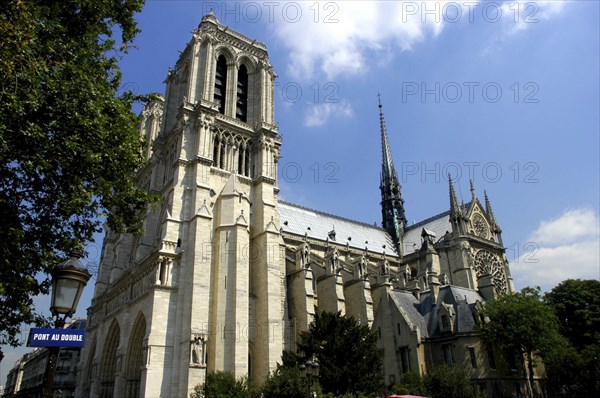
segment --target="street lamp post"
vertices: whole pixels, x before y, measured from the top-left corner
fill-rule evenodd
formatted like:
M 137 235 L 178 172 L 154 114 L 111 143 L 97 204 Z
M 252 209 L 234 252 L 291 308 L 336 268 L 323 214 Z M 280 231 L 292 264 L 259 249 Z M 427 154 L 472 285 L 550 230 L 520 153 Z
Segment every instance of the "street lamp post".
M 52 285 L 52 293 L 50 309 L 55 318 L 55 328 L 60 329 L 64 327 L 67 318 L 73 315 L 76 311 L 81 294 L 92 274 L 83 266 L 80 260 L 81 255 L 81 251 L 75 251 L 71 254 L 71 258 L 58 265 L 51 273 Z M 43 397 L 48 398 L 52 397 L 52 389 L 57 359 L 60 347 L 48 347 L 48 359 L 44 375 L 43 386 Z
M 315 356 L 313 354 L 312 359 L 307 359 L 305 363 L 301 363 L 299 366 L 302 376 L 305 377 L 308 385 L 309 397 L 317 396 L 311 390 L 314 383 L 318 381 L 320 366 Z

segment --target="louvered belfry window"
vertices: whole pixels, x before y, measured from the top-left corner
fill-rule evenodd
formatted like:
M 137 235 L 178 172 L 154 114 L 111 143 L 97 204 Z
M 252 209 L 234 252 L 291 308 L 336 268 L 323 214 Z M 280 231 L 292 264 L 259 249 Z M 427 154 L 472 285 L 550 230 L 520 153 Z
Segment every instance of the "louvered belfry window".
M 223 114 L 225 113 L 226 88 L 227 76 L 227 63 L 224 56 L 222 54 L 218 59 L 216 69 L 215 79 L 214 96 L 214 101 L 218 106 L 218 111 Z
M 248 75 L 246 66 L 242 65 L 238 71 L 237 91 L 236 110 L 236 118 L 244 122 L 248 121 L 247 120 L 247 113 L 248 91 Z

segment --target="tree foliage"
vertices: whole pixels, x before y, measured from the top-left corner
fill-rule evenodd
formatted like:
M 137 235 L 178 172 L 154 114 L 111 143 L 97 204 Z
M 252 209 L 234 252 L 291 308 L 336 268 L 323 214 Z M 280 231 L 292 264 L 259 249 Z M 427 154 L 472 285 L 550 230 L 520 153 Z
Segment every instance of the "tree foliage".
M 353 318 L 342 316 L 340 312 L 336 313 L 323 312 L 315 314 L 315 319 L 309 326 L 309 330 L 301 333 L 298 348 L 303 360 L 316 357 L 320 365 L 319 381 L 324 393 L 332 393 L 339 395 L 348 393 L 357 394 L 367 394 L 378 391 L 382 388 L 381 354 L 377 347 L 377 337 L 369 330 L 368 326 L 362 325 Z
M 277 369 L 272 373 L 269 376 L 262 386 L 260 390 L 265 397 L 276 398 L 306 398 L 310 394 L 310 389 L 306 379 L 297 366 L 291 366 L 289 367 L 278 365 Z
M 590 345 L 598 345 L 600 342 L 600 281 L 596 280 L 574 280 L 570 279 L 562 282 L 544 295 L 544 301 L 552 307 L 559 320 L 560 330 L 561 334 L 567 338 L 576 349 L 581 350 Z
M 497 299 L 486 303 L 481 314 L 490 321 L 482 325 L 483 338 L 487 343 L 497 346 L 505 351 L 518 353 L 527 357 L 529 378 L 529 383 L 532 389 L 534 385 L 534 354 L 539 353 L 543 358 L 554 345 L 567 344 L 564 339 L 558 332 L 558 322 L 554 313 L 551 308 L 542 302 L 539 288 L 532 288 L 528 287 L 517 293 L 504 295 Z
M 221 398 L 225 397 L 232 398 L 250 398 L 254 396 L 252 387 L 246 377 L 236 379 L 233 373 L 221 371 L 207 373 L 206 378 L 204 383 L 195 387 L 193 392 L 190 395 L 191 398 Z
M 600 282 L 596 280 L 565 280 L 544 295 L 544 300 L 554 311 L 557 315 L 561 333 L 566 337 L 570 344 L 557 344 L 547 350 L 544 360 L 548 378 L 548 389 L 550 397 L 593 396 L 600 395 Z
M 410 371 L 403 374 L 400 382 L 393 385 L 390 392 L 394 394 L 401 395 L 429 396 L 429 392 L 422 377 L 414 371 Z
M 475 386 L 471 383 L 470 375 L 464 367 L 457 365 L 449 366 L 444 364 L 431 369 L 424 379 L 424 383 L 427 389 L 426 392 L 428 397 L 435 398 L 478 398 L 482 395 Z
M 391 387 L 391 393 L 401 395 L 412 395 L 436 398 L 479 398 L 483 396 L 478 389 L 472 384 L 470 373 L 463 367 L 459 365 L 455 365 L 449 366 L 444 364 L 430 369 L 429 373 L 422 377 L 414 372 L 408 372 L 402 375 L 401 381 Z
M 118 95 L 121 77 L 117 63 L 138 32 L 134 14 L 142 9 L 143 0 L 6 0 L 0 9 L 0 158 L 0 250 L 2 260 L 0 284 L 0 343 L 19 344 L 16 338 L 21 323 L 39 323 L 44 319 L 33 309 L 32 296 L 49 292 L 47 273 L 76 246 L 91 241 L 93 233 L 100 230 L 100 214 L 110 211 L 106 219 L 109 227 L 118 232 L 133 231 L 137 228 L 140 214 L 150 199 L 149 195 L 135 184 L 132 175 L 143 163 L 142 149 L 143 143 L 136 127 L 137 119 L 131 112 L 131 106 L 136 97 L 131 93 Z M 113 32 L 120 33 L 115 40 Z

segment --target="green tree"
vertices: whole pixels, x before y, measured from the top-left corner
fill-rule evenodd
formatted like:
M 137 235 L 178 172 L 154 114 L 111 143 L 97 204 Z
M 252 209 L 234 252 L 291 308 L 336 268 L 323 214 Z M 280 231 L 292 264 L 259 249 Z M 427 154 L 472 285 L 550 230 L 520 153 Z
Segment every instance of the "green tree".
M 309 330 L 301 333 L 298 348 L 303 360 L 309 359 L 315 356 L 318 360 L 320 367 L 319 381 L 324 393 L 333 393 L 337 395 L 342 395 L 347 393 L 356 394 L 368 394 L 381 390 L 383 377 L 381 371 L 381 354 L 377 347 L 377 336 L 369 331 L 368 326 L 362 325 L 353 318 L 342 316 L 340 312 L 336 313 L 323 312 L 315 314 L 315 319 L 309 326 Z
M 399 395 L 407 395 L 426 396 L 430 395 L 429 391 L 425 385 L 425 381 L 420 375 L 413 371 L 408 372 L 403 374 L 400 382 L 392 386 L 391 393 Z
M 555 344 L 567 344 L 558 331 L 558 322 L 554 313 L 551 308 L 542 302 L 539 287 L 535 288 L 526 287 L 518 293 L 503 295 L 495 300 L 486 302 L 482 312 L 483 316 L 489 320 L 482 325 L 483 338 L 487 343 L 497 346 L 507 352 L 516 352 L 521 358 L 526 355 L 527 361 L 530 390 L 533 391 L 534 385 L 534 354 L 539 353 L 543 357 Z
M 0 285 L 0 343 L 16 345 L 20 323 L 43 323 L 43 319 L 33 308 L 32 297 L 49 291 L 48 272 L 77 246 L 90 242 L 94 232 L 100 231 L 102 215 L 110 211 L 105 221 L 116 232 L 137 231 L 141 211 L 145 209 L 151 197 L 137 185 L 131 176 L 143 163 L 143 143 L 137 130 L 137 117 L 131 113 L 131 106 L 138 98 L 130 93 L 118 95 L 121 77 L 117 63 L 138 32 L 134 15 L 142 9 L 143 0 L 5 0 L 0 8 L 0 151 L 0 251 L 2 259 Z
M 444 364 L 433 368 L 424 378 L 424 382 L 427 389 L 428 393 L 431 398 L 479 398 L 481 395 L 477 388 L 471 383 L 470 374 L 462 367 L 457 365 L 449 366 Z
M 269 376 L 262 386 L 261 391 L 265 397 L 274 398 L 305 398 L 309 396 L 310 390 L 305 377 L 301 373 L 297 365 L 289 367 L 278 365 L 277 369 L 272 373 Z
M 553 397 L 586 396 L 600 395 L 600 282 L 595 280 L 565 280 L 544 295 L 544 300 L 554 311 L 557 315 L 561 333 L 571 344 L 557 344 L 553 346 L 545 353 L 544 360 L 548 377 L 548 387 L 549 395 Z
M 195 386 L 194 390 L 190 395 L 191 398 L 221 398 L 225 397 L 232 398 L 250 398 L 254 396 L 253 392 L 253 388 L 249 383 L 246 377 L 236 379 L 233 373 L 221 371 L 207 373 L 205 381 L 203 384 Z
M 577 350 L 581 350 L 590 345 L 596 345 L 600 344 L 600 281 L 596 280 L 576 280 L 570 279 L 562 282 L 544 295 L 544 301 L 552 307 L 559 320 L 561 334 L 566 337 Z

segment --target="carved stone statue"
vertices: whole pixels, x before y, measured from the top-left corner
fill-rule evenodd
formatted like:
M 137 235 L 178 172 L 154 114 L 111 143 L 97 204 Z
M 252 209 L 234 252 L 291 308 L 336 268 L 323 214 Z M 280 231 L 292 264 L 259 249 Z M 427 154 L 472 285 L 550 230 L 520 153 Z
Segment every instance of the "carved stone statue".
M 450 284 L 449 279 L 447 275 L 447 274 L 444 273 L 442 277 L 442 285 L 448 285 Z
M 206 337 L 203 335 L 197 335 L 191 340 L 190 359 L 190 363 L 195 366 L 205 366 Z
M 368 260 L 365 255 L 362 255 L 359 259 L 355 264 L 354 269 L 354 278 L 357 279 L 363 280 L 367 278 L 368 274 Z
M 411 271 L 409 266 L 406 266 L 404 272 L 404 278 L 405 284 L 406 286 L 411 278 Z
M 327 264 L 326 263 L 328 273 L 333 275 L 337 274 L 339 265 L 339 254 L 337 248 L 335 248 L 328 253 Z
M 309 245 L 305 243 L 302 248 L 301 255 L 301 264 L 302 268 L 307 268 L 309 265 L 311 260 L 310 257 L 310 249 Z

